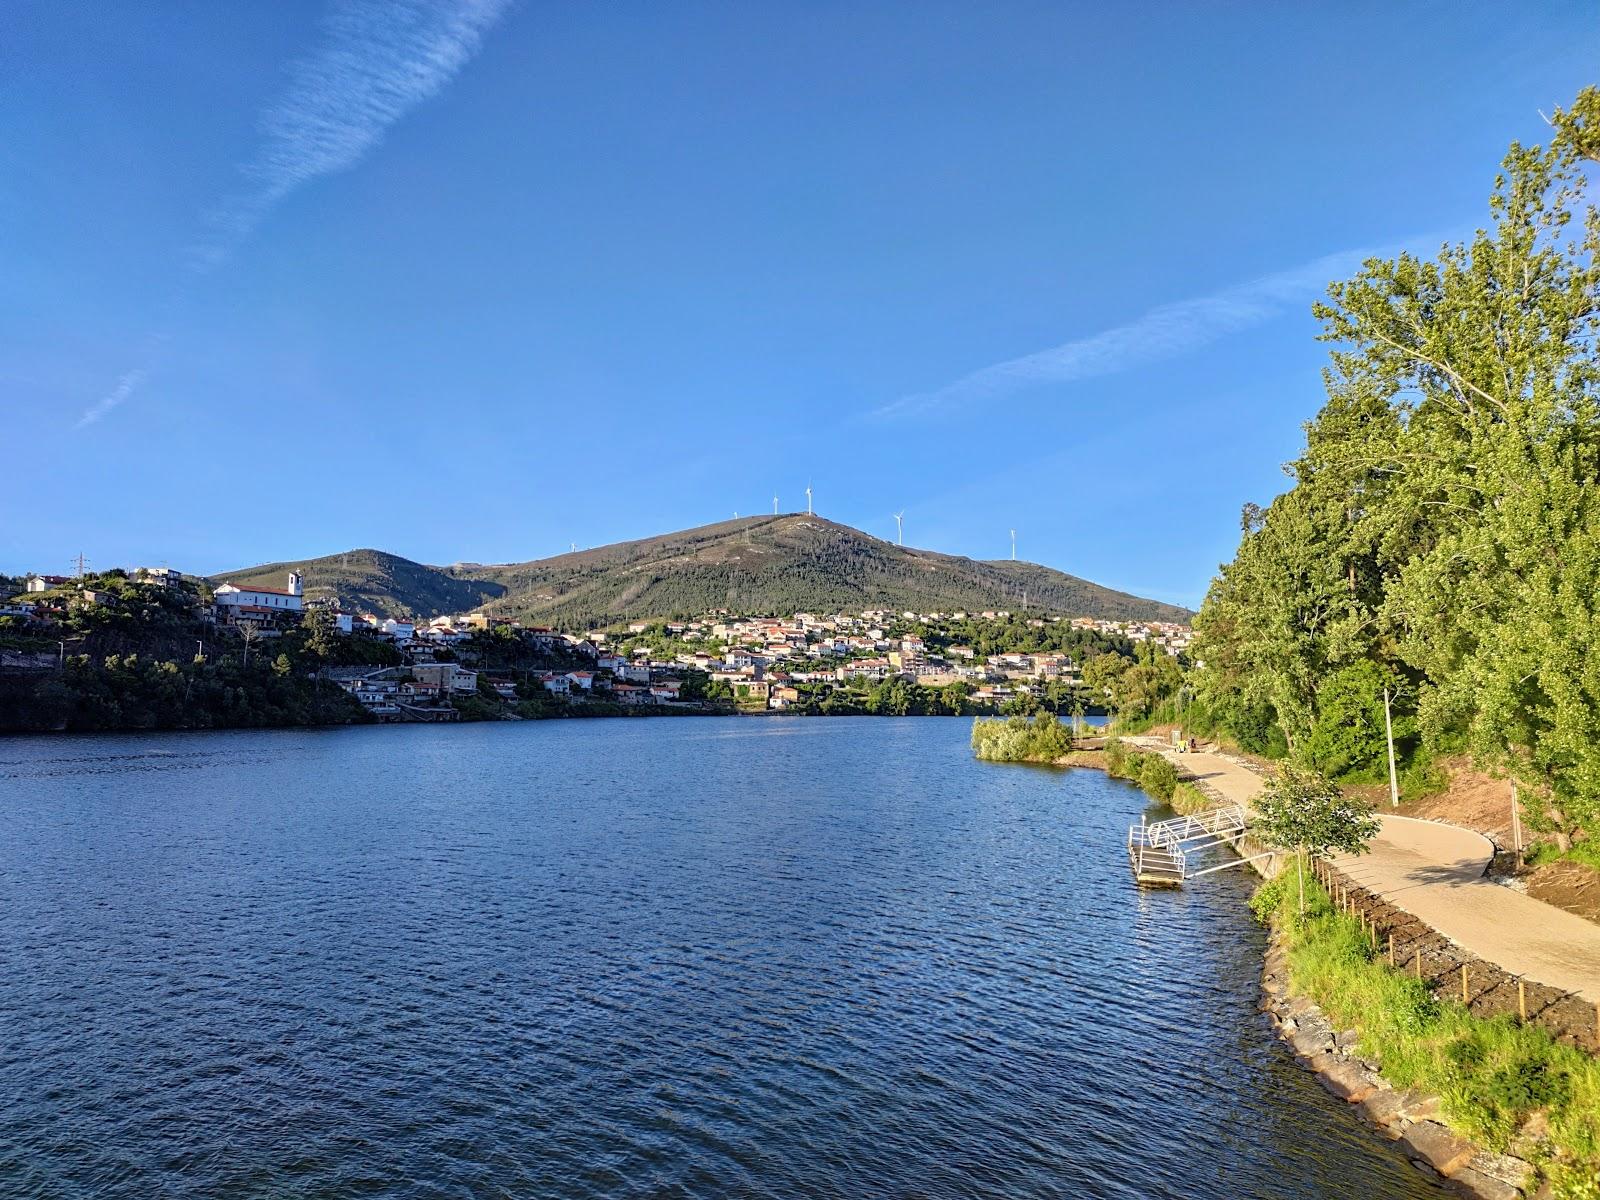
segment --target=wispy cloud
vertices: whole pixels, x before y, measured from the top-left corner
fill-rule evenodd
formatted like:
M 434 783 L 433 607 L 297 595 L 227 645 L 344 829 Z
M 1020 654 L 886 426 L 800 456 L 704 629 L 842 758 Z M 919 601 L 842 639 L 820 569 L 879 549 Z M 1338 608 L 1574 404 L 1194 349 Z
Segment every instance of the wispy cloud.
M 146 372 L 142 367 L 128 371 L 124 374 L 113 389 L 92 406 L 83 412 L 75 427 L 80 430 L 98 421 L 129 398 L 144 380 Z
M 219 263 L 288 195 L 311 180 L 352 168 L 381 142 L 389 127 L 444 88 L 470 60 L 487 32 L 510 6 L 510 0 L 336 0 L 323 22 L 323 40 L 309 54 L 289 64 L 286 90 L 264 110 L 258 123 L 261 139 L 253 155 L 239 167 L 245 185 L 208 216 L 206 234 L 195 248 L 195 267 L 206 271 Z
M 1397 253 L 1398 246 L 1334 253 L 1286 271 L 1264 276 L 1206 296 L 1157 306 L 1125 324 L 1045 350 L 982 368 L 934 391 L 908 396 L 878 408 L 872 415 L 882 418 L 913 415 L 949 406 L 999 397 L 1031 386 L 1068 383 L 1113 374 L 1188 352 L 1269 320 L 1293 305 L 1305 304 L 1322 292 L 1330 281 L 1351 274 L 1366 258 Z
M 286 87 L 259 115 L 259 143 L 239 167 L 240 185 L 204 218 L 202 233 L 191 250 L 189 268 L 198 275 L 213 271 L 294 191 L 314 179 L 352 168 L 381 143 L 389 127 L 441 90 L 461 71 L 514 0 L 333 0 L 321 25 L 322 36 L 312 51 L 288 64 Z M 79 428 L 95 422 L 130 397 L 149 372 L 141 368 L 127 372 L 114 389 L 80 417 Z

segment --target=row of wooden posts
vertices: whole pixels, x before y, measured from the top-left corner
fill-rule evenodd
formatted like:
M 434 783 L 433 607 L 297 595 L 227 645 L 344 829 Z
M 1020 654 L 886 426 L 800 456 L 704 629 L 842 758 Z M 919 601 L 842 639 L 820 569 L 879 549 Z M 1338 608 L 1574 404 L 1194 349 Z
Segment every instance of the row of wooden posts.
M 1341 913 L 1357 919 L 1372 949 L 1376 952 L 1381 948 L 1378 925 L 1352 898 L 1350 888 L 1340 881 L 1332 867 L 1319 861 L 1314 867 L 1314 874 L 1323 885 Z M 1520 977 L 1516 979 L 1517 987 L 1519 1020 L 1525 1024 L 1528 1020 L 1526 981 Z M 1469 964 L 1463 960 L 1460 966 L 1461 1000 L 1464 1007 L 1470 1007 L 1470 987 Z M 1387 959 L 1390 967 L 1398 969 L 1402 966 L 1397 960 L 1394 935 L 1391 929 L 1387 934 Z M 1417 981 L 1423 980 L 1423 965 L 1420 945 L 1414 953 L 1412 965 Z M 1594 1038 L 1596 1049 L 1600 1051 L 1600 1003 L 1594 1006 L 1595 1018 Z

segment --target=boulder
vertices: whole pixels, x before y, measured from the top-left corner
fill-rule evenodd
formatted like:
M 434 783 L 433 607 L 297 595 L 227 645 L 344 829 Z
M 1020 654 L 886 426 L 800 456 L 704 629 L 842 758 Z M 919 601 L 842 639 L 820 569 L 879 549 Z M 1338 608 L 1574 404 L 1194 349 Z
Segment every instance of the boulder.
M 1477 1171 L 1470 1167 L 1463 1167 L 1448 1177 L 1451 1189 L 1474 1200 L 1522 1200 L 1522 1191 L 1508 1183 Z
M 1382 1130 L 1400 1122 L 1402 1103 L 1400 1094 L 1391 1089 L 1385 1088 L 1376 1091 L 1359 1102 L 1361 1116 Z
M 1313 1058 L 1330 1052 L 1333 1046 L 1333 1040 L 1331 1034 L 1325 1030 L 1314 1028 L 1302 1023 L 1295 1030 L 1289 1039 L 1297 1054 L 1307 1058 Z
M 1408 1126 L 1399 1139 L 1412 1155 L 1425 1161 L 1442 1175 L 1451 1176 L 1469 1164 L 1476 1151 L 1474 1146 L 1436 1122 L 1422 1121 Z
M 1361 1103 L 1378 1091 L 1378 1082 L 1358 1065 L 1346 1059 L 1334 1058 L 1326 1066 L 1318 1068 L 1320 1081 L 1327 1090 L 1350 1103 Z

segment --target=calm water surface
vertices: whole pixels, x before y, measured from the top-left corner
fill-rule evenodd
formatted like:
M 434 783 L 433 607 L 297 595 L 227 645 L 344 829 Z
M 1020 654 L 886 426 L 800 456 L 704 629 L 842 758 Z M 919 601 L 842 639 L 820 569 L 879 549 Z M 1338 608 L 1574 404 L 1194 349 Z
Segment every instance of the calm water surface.
M 1407 1197 L 1440 1195 L 1293 1065 L 1255 1014 L 1261 941 L 1241 902 L 1248 880 L 1226 872 L 1179 893 L 1141 893 L 1131 885 L 1120 844 L 1144 797 L 1101 774 L 975 764 L 965 721 L 922 719 L 561 720 L 509 725 L 0 740 L 0 1195 L 7 1197 Z

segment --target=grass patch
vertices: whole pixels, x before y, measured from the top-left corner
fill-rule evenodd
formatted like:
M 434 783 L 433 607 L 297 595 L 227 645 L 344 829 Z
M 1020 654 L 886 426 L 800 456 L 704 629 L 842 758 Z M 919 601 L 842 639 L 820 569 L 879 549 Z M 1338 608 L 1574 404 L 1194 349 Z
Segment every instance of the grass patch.
M 1543 1029 L 1504 1018 L 1473 1017 L 1462 1005 L 1437 997 L 1411 975 L 1386 967 L 1368 943 L 1357 920 L 1336 913 L 1324 889 L 1307 876 L 1307 910 L 1303 918 L 1297 911 L 1295 873 L 1292 867 L 1258 890 L 1250 903 L 1258 918 L 1279 928 L 1286 945 L 1291 989 L 1315 1001 L 1338 1027 L 1360 1030 L 1360 1051 L 1380 1062 L 1384 1075 L 1399 1088 L 1416 1088 L 1439 1096 L 1445 1121 L 1489 1149 L 1506 1152 L 1524 1121 L 1541 1110 L 1548 1120 L 1550 1152 L 1535 1164 L 1551 1184 L 1553 1195 L 1568 1200 L 1600 1200 L 1600 1061 L 1553 1040 Z

